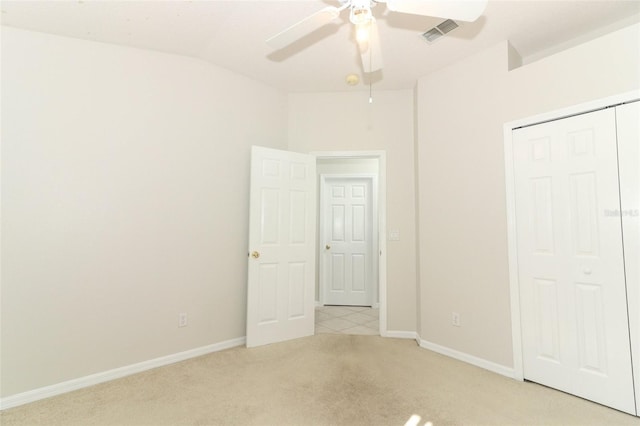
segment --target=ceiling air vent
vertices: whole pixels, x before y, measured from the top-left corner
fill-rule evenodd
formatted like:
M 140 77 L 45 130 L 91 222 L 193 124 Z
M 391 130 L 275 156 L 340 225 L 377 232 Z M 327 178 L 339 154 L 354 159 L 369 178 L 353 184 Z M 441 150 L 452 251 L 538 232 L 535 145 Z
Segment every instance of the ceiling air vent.
M 459 27 L 459 25 L 454 21 L 450 19 L 444 21 L 438 25 L 426 31 L 422 35 L 427 42 L 432 43 L 446 34 Z

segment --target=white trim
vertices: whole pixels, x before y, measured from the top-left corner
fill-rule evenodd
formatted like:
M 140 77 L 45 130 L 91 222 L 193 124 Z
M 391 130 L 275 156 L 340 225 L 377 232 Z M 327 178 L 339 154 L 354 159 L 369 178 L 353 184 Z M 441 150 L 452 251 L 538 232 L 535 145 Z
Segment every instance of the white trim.
M 315 151 L 310 153 L 320 159 L 374 158 L 378 159 L 378 238 L 379 260 L 378 264 L 379 306 L 379 313 L 380 335 L 387 338 L 387 251 L 386 228 L 386 151 Z
M 315 307 L 323 307 L 324 305 L 321 301 L 317 300 L 315 302 Z M 380 307 L 380 304 L 376 302 L 376 303 L 373 304 L 372 308 L 377 309 L 381 308 Z
M 480 358 L 452 349 L 430 342 L 423 340 L 418 336 L 417 338 L 420 347 L 464 362 L 496 373 L 511 378 L 515 378 L 514 371 L 512 368 L 505 366 Z
M 417 339 L 418 336 L 416 332 L 412 331 L 396 331 L 388 330 L 385 337 L 391 338 L 408 339 Z
M 620 104 L 632 102 L 640 100 L 640 90 L 635 90 L 626 93 L 610 96 L 602 99 L 586 102 L 579 104 L 524 118 L 505 123 L 504 128 L 514 129 L 519 127 L 528 126 L 561 119 L 602 109 Z
M 518 273 L 516 217 L 514 171 L 512 143 L 512 133 L 513 129 L 568 117 L 593 111 L 624 103 L 640 100 L 640 91 L 636 90 L 564 108 L 549 112 L 505 123 L 503 128 L 504 142 L 506 197 L 508 236 L 508 259 L 512 332 L 513 356 L 514 367 L 513 372 L 513 377 L 518 380 L 524 380 L 522 345 Z
M 514 378 L 521 381 L 524 380 L 521 330 L 520 301 L 518 275 L 517 243 L 516 226 L 515 183 L 513 166 L 512 133 L 513 128 L 505 125 L 504 130 L 505 175 L 506 193 L 507 221 L 508 233 L 507 237 L 508 251 L 508 268 L 510 288 L 510 301 L 512 333 L 512 344 L 514 371 Z
M 241 337 L 161 357 L 126 366 L 70 380 L 2 398 L 0 398 L 0 410 L 6 409 L 33 402 L 58 395 L 120 378 L 145 371 L 215 352 L 235 347 L 244 345 L 246 341 L 245 337 Z

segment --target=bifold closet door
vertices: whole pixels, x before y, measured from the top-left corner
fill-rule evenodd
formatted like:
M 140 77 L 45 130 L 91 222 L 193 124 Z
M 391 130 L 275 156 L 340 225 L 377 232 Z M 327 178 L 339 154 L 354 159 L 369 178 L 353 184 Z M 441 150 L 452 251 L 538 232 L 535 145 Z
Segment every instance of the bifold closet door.
M 622 218 L 626 278 L 629 309 L 629 324 L 630 330 L 636 394 L 636 405 L 637 415 L 640 415 L 640 101 L 616 107 L 616 114 L 618 141 L 618 149 L 621 203 L 620 214 Z
M 616 117 L 613 108 L 519 129 L 513 130 L 513 144 L 516 197 L 517 239 L 524 378 L 580 396 L 635 415 L 635 407 L 628 325 L 621 224 L 620 216 L 605 213 L 619 209 L 619 195 L 616 138 Z

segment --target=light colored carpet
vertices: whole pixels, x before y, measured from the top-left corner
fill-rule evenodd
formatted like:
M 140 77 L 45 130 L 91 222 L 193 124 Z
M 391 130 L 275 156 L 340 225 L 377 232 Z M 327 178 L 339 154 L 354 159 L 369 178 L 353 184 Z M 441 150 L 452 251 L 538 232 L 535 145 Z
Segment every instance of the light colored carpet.
M 640 425 L 638 418 L 535 384 L 519 382 L 419 348 L 414 341 L 357 335 L 321 334 L 307 338 L 251 349 L 240 347 L 212 354 L 4 411 L 0 416 L 1 426 L 22 425 L 369 425 L 404 425 L 413 414 L 421 417 L 420 425 L 430 422 L 434 425 Z

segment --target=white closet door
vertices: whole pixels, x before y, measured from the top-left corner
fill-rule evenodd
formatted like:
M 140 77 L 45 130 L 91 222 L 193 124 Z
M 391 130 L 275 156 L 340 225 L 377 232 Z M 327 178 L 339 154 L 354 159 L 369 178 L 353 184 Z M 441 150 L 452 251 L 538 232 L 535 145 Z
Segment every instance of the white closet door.
M 524 374 L 526 378 L 635 415 L 635 405 L 632 377 L 620 217 L 606 212 L 619 209 L 615 116 L 613 108 L 520 129 L 513 132 L 519 274 Z
M 624 249 L 629 311 L 629 325 L 630 329 L 635 381 L 637 415 L 640 415 L 640 169 L 640 101 L 616 107 L 616 112 L 618 139 L 618 149 L 621 203 L 621 213 L 623 224 Z

